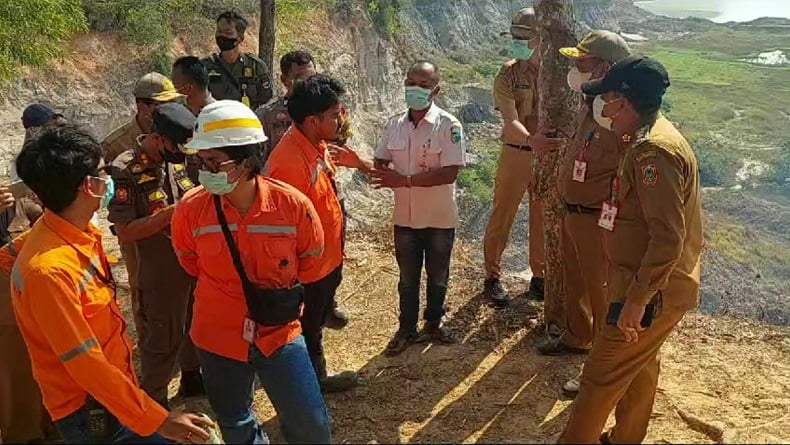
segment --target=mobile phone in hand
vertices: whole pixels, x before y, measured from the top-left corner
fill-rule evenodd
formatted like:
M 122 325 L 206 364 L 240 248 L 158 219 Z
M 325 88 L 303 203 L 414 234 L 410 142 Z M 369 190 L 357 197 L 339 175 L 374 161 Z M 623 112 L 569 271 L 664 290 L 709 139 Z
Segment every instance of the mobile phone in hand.
M 625 303 L 619 302 L 612 302 L 609 306 L 607 317 L 607 324 L 616 326 Z M 655 304 L 647 304 L 645 307 L 645 311 L 640 324 L 643 328 L 647 328 L 651 326 L 655 315 Z

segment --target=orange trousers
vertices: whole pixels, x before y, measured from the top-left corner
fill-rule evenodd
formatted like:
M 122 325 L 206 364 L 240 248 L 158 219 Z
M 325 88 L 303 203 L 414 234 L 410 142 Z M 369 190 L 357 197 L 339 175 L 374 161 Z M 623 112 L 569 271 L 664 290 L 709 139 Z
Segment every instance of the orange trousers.
M 499 278 L 501 274 L 501 258 L 509 240 L 512 227 L 522 200 L 533 180 L 533 152 L 520 150 L 503 144 L 499 157 L 494 187 L 493 210 L 487 225 L 484 241 L 484 257 L 486 278 Z M 542 202 L 529 196 L 529 233 L 528 237 L 529 249 L 529 266 L 534 276 L 543 278 L 545 267 L 545 255 Z
M 597 444 L 611 410 L 615 410 L 616 424 L 608 433 L 611 443 L 641 443 L 646 434 L 653 407 L 660 369 L 659 351 L 664 342 L 684 316 L 687 311 L 674 309 L 662 312 L 659 304 L 659 312 L 652 325 L 640 334 L 637 343 L 627 343 L 623 334 L 616 326 L 604 325 L 592 348 L 582 371 L 580 390 L 572 405 L 568 423 L 558 443 Z

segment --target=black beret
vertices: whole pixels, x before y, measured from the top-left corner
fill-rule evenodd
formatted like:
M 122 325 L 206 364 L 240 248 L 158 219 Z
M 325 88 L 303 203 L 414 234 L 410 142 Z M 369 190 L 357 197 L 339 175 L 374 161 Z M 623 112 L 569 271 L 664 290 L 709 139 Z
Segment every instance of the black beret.
M 192 138 L 196 119 L 194 115 L 183 105 L 176 103 L 163 103 L 155 108 L 152 117 L 153 123 L 152 132 L 162 135 L 176 145 L 185 144 Z

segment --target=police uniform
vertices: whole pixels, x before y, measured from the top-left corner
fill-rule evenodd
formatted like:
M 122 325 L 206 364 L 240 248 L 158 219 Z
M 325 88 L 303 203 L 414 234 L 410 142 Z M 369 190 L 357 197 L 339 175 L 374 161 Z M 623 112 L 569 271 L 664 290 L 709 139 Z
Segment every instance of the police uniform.
M 637 343 L 626 343 L 623 332 L 615 325 L 605 324 L 596 339 L 582 373 L 580 391 L 574 403 L 568 423 L 560 441 L 566 443 L 596 443 L 610 413 L 616 406 L 616 425 L 604 436 L 611 443 L 640 443 L 645 437 L 653 406 L 660 368 L 659 349 L 687 312 L 699 304 L 700 262 L 703 237 L 698 164 L 690 145 L 668 120 L 659 114 L 656 119 L 636 131 L 624 134 L 619 144 L 622 156 L 616 175 L 612 179 L 611 193 L 599 217 L 599 225 L 605 230 L 604 243 L 608 265 L 607 302 L 627 302 L 655 307 L 655 316 L 651 325 L 639 333 Z M 650 59 L 634 56 L 615 64 L 604 79 L 611 89 L 595 90 L 584 87 L 588 95 L 611 91 L 647 88 L 656 72 L 666 79 L 664 88 L 656 87 L 661 95 L 669 82 L 663 67 Z M 641 70 L 642 74 L 626 80 L 618 79 L 619 73 L 626 69 Z
M 141 387 L 153 398 L 161 403 L 167 403 L 167 385 L 175 374 L 180 351 L 181 371 L 196 371 L 199 367 L 188 333 L 188 315 L 194 280 L 180 267 L 171 243 L 169 228 L 155 235 L 136 242 L 139 259 L 139 266 L 136 284 L 145 334 L 140 346 L 142 369 Z M 112 175 L 116 186 L 115 195 L 108 208 L 110 221 L 114 223 L 129 223 L 136 219 L 150 216 L 174 203 L 187 191 L 195 187 L 183 164 L 155 163 L 143 152 L 138 140 L 136 147 L 121 154 L 112 163 Z
M 264 132 L 269 139 L 264 144 L 264 163 L 271 152 L 279 142 L 292 123 L 288 109 L 288 98 L 284 97 L 259 107 L 255 112 L 262 124 Z
M 218 100 L 234 100 L 243 102 L 253 110 L 267 103 L 273 96 L 272 86 L 267 65 L 260 59 L 251 53 L 243 53 L 233 65 L 228 64 L 216 53 L 201 59 L 209 74 L 209 88 L 213 97 Z

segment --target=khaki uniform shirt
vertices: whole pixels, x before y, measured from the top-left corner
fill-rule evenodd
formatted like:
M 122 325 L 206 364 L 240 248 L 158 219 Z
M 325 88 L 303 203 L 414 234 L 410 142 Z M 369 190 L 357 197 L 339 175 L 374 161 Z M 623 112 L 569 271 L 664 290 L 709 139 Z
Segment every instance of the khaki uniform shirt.
M 526 61 L 519 61 L 514 59 L 507 62 L 503 65 L 495 78 L 493 92 L 495 109 L 501 112 L 510 107 L 515 107 L 519 120 L 531 134 L 537 130 L 538 108 L 538 88 L 537 83 L 538 75 L 537 70 Z M 503 129 L 502 142 L 506 144 L 525 145 L 525 140 L 507 140 Z
M 660 115 L 655 123 L 624 139 L 633 138 L 626 146 L 618 170 L 619 186 L 616 194 L 619 210 L 613 231 L 605 231 L 605 250 L 610 264 L 608 281 L 609 301 L 630 301 L 644 305 L 654 300 L 664 306 L 679 309 L 691 309 L 699 305 L 700 261 L 703 237 L 698 163 L 690 145 L 668 120 Z
M 111 174 L 115 183 L 115 194 L 108 208 L 108 220 L 113 223 L 128 223 L 134 220 L 152 215 L 177 201 L 187 191 L 196 187 L 183 164 L 155 163 L 143 152 L 138 143 L 135 147 L 124 152 L 113 161 L 111 167 Z M 137 286 L 141 289 L 149 289 L 161 280 L 165 273 L 173 266 L 180 270 L 172 245 L 168 228 L 153 236 L 136 242 L 140 261 Z
M 109 165 L 122 153 L 135 147 L 137 138 L 143 133 L 137 122 L 135 117 L 131 121 L 116 129 L 106 136 L 102 143 L 103 155 L 105 164 Z
M 248 97 L 250 109 L 255 110 L 269 101 L 273 95 L 272 87 L 267 66 L 262 60 L 250 53 L 243 53 L 235 64 L 229 65 L 216 54 L 201 59 L 209 74 L 209 88 L 212 95 L 216 100 L 231 100 L 242 101 L 244 96 Z M 228 73 L 233 77 L 229 78 Z
M 262 124 L 264 132 L 268 139 L 264 147 L 264 162 L 269 154 L 279 142 L 292 123 L 288 110 L 288 99 L 285 97 L 269 103 L 258 108 L 255 112 Z
M 600 208 L 603 202 L 610 198 L 612 180 L 617 173 L 617 169 L 620 156 L 618 149 L 617 139 L 613 132 L 605 129 L 597 124 L 593 117 L 591 107 L 587 105 L 581 113 L 578 127 L 572 143 L 567 148 L 565 156 L 560 166 L 558 184 L 560 196 L 565 203 L 591 208 Z M 586 162 L 586 172 L 584 182 L 573 181 L 575 161 L 580 160 Z

